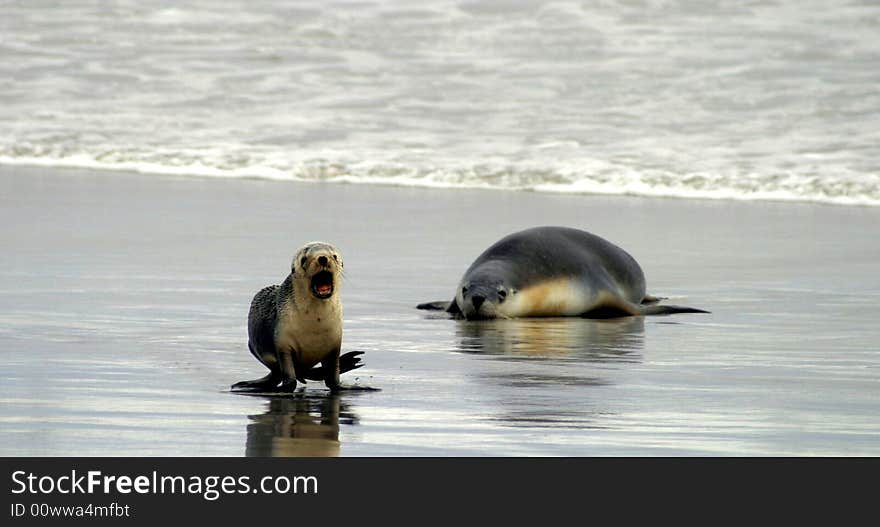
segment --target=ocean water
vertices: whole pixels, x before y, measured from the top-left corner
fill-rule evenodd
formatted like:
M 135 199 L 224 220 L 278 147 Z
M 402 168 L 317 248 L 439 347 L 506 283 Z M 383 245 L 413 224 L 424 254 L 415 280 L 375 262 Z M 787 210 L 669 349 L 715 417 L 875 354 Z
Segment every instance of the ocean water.
M 166 174 L 379 184 L 756 200 L 791 200 L 880 206 L 880 6 L 874 1 L 716 1 L 609 0 L 593 2 L 486 1 L 226 1 L 26 1 L 0 3 L 0 163 L 95 168 Z

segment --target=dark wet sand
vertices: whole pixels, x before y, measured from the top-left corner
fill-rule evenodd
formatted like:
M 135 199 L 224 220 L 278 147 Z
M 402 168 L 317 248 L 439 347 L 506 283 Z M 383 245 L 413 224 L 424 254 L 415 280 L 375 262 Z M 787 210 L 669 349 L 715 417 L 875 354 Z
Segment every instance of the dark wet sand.
M 450 455 L 880 455 L 880 272 L 880 208 L 439 190 L 168 177 L 52 169 L 0 167 L 0 259 L 0 455 Z M 412 308 L 417 302 L 450 298 L 461 272 L 489 243 L 514 230 L 544 223 L 585 228 L 624 247 L 644 266 L 650 292 L 712 313 L 599 321 L 559 319 L 464 323 L 429 316 Z M 290 399 L 228 394 L 230 383 L 263 375 L 262 367 L 247 353 L 245 321 L 250 298 L 262 286 L 283 280 L 296 247 L 316 238 L 337 244 L 346 257 L 344 350 L 365 350 L 365 367 L 342 377 L 346 383 L 379 389 L 332 396 L 317 382 Z

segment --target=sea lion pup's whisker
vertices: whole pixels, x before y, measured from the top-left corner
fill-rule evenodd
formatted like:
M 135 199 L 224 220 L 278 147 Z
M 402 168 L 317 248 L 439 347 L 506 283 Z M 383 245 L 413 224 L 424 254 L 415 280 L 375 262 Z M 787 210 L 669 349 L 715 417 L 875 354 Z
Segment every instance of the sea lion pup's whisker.
M 282 284 L 265 287 L 256 294 L 251 304 L 248 322 L 248 346 L 251 353 L 271 371 L 266 377 L 252 381 L 242 381 L 232 386 L 232 390 L 259 391 L 291 391 L 296 388 L 297 380 L 322 379 L 333 392 L 339 389 L 339 374 L 362 366 L 356 355 L 349 354 L 340 362 L 343 319 L 341 288 L 343 264 L 340 252 L 332 245 L 321 242 L 310 242 L 298 250 L 291 264 L 290 272 Z
M 632 256 L 619 247 L 600 237 L 582 230 L 564 227 L 537 227 L 508 235 L 485 250 L 469 267 L 460 281 L 452 302 L 434 302 L 419 304 L 420 309 L 444 309 L 455 317 L 468 319 L 562 316 L 603 317 L 705 312 L 694 308 L 657 304 L 664 299 L 646 294 L 645 278 L 642 269 Z

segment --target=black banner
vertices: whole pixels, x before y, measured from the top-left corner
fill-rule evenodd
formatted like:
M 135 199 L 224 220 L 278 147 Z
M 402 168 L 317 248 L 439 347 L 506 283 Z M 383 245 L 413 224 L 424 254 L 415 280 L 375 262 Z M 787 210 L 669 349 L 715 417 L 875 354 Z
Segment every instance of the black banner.
M 880 466 L 878 459 L 765 459 L 647 459 L 369 458 L 313 459 L 179 458 L 4 458 L 0 463 L 4 485 L 3 525 L 58 524 L 103 521 L 139 525 L 168 521 L 213 522 L 218 525 L 251 525 L 314 521 L 410 520 L 418 524 L 437 519 L 456 520 L 478 512 L 500 519 L 545 521 L 565 513 L 591 517 L 599 512 L 624 517 L 645 514 L 697 516 L 707 507 L 713 507 L 712 515 L 740 515 L 757 509 L 783 511 L 787 517 L 807 513 L 813 519 L 823 513 L 846 516 L 874 502 L 872 477 Z M 826 509 L 835 497 L 840 508 Z

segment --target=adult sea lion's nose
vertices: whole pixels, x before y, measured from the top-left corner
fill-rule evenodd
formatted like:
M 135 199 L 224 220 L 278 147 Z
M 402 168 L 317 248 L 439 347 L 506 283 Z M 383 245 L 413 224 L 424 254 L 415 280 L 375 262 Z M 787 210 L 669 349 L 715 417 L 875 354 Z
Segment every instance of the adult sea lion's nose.
M 479 310 L 481 305 L 485 302 L 485 297 L 480 295 L 475 295 L 471 297 L 471 301 L 473 305 L 475 310 Z

